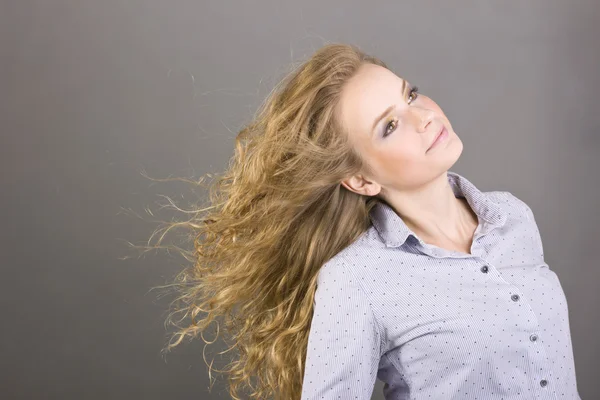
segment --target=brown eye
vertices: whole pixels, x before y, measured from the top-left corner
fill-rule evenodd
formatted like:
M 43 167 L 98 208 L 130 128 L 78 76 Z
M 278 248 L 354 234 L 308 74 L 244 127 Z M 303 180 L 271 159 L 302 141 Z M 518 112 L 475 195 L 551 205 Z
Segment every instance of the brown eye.
M 413 101 L 418 97 L 418 87 L 416 86 L 414 86 L 411 90 L 408 97 L 408 102 L 409 104 Z
M 398 123 L 397 119 L 393 119 L 388 122 L 385 127 L 384 131 L 382 135 L 384 138 L 390 135 L 396 128 Z M 415 100 L 418 98 L 418 88 L 417 86 L 413 86 L 410 91 L 409 94 L 408 98 L 407 103 L 410 104 Z
M 386 126 L 383 137 L 385 137 L 392 133 L 395 130 L 397 122 L 394 118 L 394 120 L 391 120 Z M 390 130 L 390 128 L 391 125 L 394 129 Z

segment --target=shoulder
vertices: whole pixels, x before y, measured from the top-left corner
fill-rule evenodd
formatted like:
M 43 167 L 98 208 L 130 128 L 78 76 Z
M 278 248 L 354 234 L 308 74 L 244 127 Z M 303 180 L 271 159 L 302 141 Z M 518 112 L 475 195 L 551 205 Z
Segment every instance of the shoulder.
M 541 234 L 532 210 L 530 206 L 524 201 L 508 191 L 497 191 L 495 192 L 489 192 L 504 209 L 507 214 L 512 217 L 513 225 L 511 226 L 522 226 L 526 228 L 529 235 L 534 237 L 540 255 L 543 262 L 544 251 Z
M 354 289 L 358 287 L 358 284 L 351 274 L 349 268 L 349 260 L 344 256 L 345 251 L 341 251 L 321 266 L 318 273 L 317 280 L 318 286 L 330 286 L 348 289 Z
M 502 207 L 506 211 L 512 213 L 516 213 L 518 216 L 523 217 L 530 221 L 534 221 L 532 211 L 529 205 L 524 201 L 512 193 L 508 191 L 490 191 L 484 193 L 489 199 Z
M 363 323 L 371 325 L 379 342 L 380 356 L 386 350 L 386 341 L 380 318 L 375 314 L 370 297 L 367 293 L 352 269 L 353 262 L 347 256 L 347 247 L 321 266 L 317 275 L 317 286 L 315 294 L 315 310 L 330 316 L 335 315 L 353 315 L 353 318 L 345 320 L 355 325 Z

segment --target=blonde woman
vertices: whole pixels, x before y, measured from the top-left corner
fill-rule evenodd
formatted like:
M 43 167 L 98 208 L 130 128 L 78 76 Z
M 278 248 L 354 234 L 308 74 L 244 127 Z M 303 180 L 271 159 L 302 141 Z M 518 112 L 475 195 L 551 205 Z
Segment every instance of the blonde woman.
M 531 208 L 508 191 L 481 191 L 464 176 L 449 170 L 460 156 L 464 146 L 440 107 L 410 82 L 394 73 L 385 63 L 351 45 L 331 44 L 322 47 L 275 88 L 254 118 L 237 136 L 235 155 L 224 173 L 211 188 L 209 208 L 199 209 L 190 220 L 176 224 L 192 228 L 195 248 L 187 254 L 192 263 L 175 281 L 181 293 L 175 314 L 182 314 L 176 325 L 179 329 L 166 349 L 205 332 L 212 321 L 217 323 L 235 354 L 228 370 L 231 398 L 320 399 L 371 399 L 376 377 L 383 381 L 385 399 L 578 399 L 566 299 L 556 274 L 545 263 L 540 235 Z

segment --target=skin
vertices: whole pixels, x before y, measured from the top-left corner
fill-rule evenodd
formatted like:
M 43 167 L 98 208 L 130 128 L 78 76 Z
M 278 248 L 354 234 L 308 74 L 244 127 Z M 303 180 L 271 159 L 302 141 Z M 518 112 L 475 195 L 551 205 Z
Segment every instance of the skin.
M 418 237 L 427 243 L 448 249 L 469 253 L 474 232 L 478 224 L 478 218 L 465 199 L 456 197 L 447 179 L 447 172 L 462 154 L 463 145 L 443 111 L 432 99 L 419 92 L 410 94 L 411 84 L 387 69 L 373 64 L 364 64 L 343 89 L 336 113 L 345 127 L 351 143 L 374 172 L 371 176 L 362 171 L 343 180 L 341 184 L 349 190 L 365 196 L 376 196 L 386 201 Z M 430 149 L 429 148 L 443 124 L 450 135 L 445 141 Z M 393 103 L 398 107 L 388 114 L 372 129 L 375 120 Z M 386 128 L 390 136 L 383 137 Z M 407 87 L 402 91 L 403 83 Z

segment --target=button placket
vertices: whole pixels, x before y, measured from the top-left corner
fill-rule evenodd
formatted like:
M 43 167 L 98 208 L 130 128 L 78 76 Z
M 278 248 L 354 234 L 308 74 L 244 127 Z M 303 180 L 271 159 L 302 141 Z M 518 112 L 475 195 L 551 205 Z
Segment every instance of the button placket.
M 544 360 L 541 364 L 546 364 L 548 359 L 545 349 L 542 346 L 537 354 L 540 358 Z M 533 317 L 534 317 L 534 321 L 537 326 L 537 317 L 530 305 L 526 302 L 523 304 L 528 308 L 528 312 L 532 313 Z M 514 292 L 511 296 L 511 301 L 517 302 L 521 300 L 521 296 Z M 548 379 L 542 379 L 537 382 L 543 389 L 548 385 Z M 530 334 L 529 339 L 532 342 L 537 342 L 539 338 L 537 334 Z M 480 268 L 481 272 L 487 273 L 488 269 L 484 266 Z M 552 375 L 552 371 L 550 370 L 545 372 L 550 375 Z

